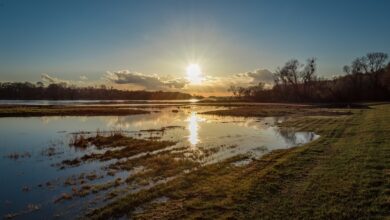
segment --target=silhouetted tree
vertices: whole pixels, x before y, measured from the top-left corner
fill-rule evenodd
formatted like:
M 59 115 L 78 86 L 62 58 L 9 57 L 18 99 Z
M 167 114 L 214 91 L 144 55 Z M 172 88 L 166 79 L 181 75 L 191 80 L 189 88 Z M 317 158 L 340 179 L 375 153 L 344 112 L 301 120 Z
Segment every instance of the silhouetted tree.
M 33 84 L 29 82 L 22 83 L 16 82 L 5 82 L 0 84 L 0 99 L 31 100 L 117 100 L 149 100 L 154 99 L 158 100 L 179 99 L 189 99 L 193 97 L 189 94 L 177 92 L 147 91 L 127 91 L 110 88 L 108 90 L 106 86 L 92 87 L 77 87 L 73 85 L 68 85 L 65 83 L 51 84 L 46 87 L 40 82 Z

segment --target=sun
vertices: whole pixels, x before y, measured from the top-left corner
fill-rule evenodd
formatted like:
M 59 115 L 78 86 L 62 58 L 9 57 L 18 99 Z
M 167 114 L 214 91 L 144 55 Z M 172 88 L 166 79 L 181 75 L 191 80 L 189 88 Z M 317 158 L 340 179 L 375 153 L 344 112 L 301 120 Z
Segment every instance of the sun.
M 201 84 L 202 82 L 202 72 L 200 66 L 197 64 L 189 64 L 186 69 L 187 79 L 191 84 Z

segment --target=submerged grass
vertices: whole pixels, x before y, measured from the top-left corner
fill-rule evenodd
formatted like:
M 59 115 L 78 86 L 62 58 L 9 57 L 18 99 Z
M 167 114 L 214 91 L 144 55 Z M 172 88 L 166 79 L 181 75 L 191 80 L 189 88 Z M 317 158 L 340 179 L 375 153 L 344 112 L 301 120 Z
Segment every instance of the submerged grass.
M 81 148 L 85 148 L 93 145 L 99 149 L 109 149 L 102 153 L 95 153 L 87 154 L 79 158 L 63 160 L 61 164 L 68 166 L 76 166 L 83 162 L 92 160 L 96 160 L 105 161 L 113 159 L 118 159 L 130 157 L 142 153 L 149 152 L 165 148 L 173 145 L 177 142 L 169 141 L 160 141 L 144 139 L 138 139 L 131 137 L 125 136 L 119 131 L 117 132 L 113 132 L 111 135 L 107 136 L 100 135 L 99 131 L 95 136 L 91 137 L 87 137 L 83 134 L 74 134 L 70 141 L 70 145 L 76 147 Z
M 94 219 L 104 219 L 125 216 L 142 219 L 154 218 L 165 219 L 192 219 L 196 218 L 205 219 L 223 218 L 254 219 L 351 219 L 388 218 L 390 207 L 390 122 L 390 105 L 373 105 L 371 109 L 357 110 L 348 110 L 349 114 L 336 117 L 305 116 L 293 118 L 284 122 L 281 126 L 286 127 L 294 127 L 299 130 L 313 130 L 320 134 L 321 138 L 309 144 L 284 150 L 273 151 L 260 159 L 241 167 L 231 165 L 236 161 L 243 160 L 240 156 L 229 159 L 220 163 L 204 166 L 192 172 L 155 187 L 122 197 L 103 207 L 88 213 L 86 217 Z M 163 196 L 169 199 L 162 203 L 150 203 L 154 200 Z M 144 207 L 143 212 L 136 211 L 138 207 Z

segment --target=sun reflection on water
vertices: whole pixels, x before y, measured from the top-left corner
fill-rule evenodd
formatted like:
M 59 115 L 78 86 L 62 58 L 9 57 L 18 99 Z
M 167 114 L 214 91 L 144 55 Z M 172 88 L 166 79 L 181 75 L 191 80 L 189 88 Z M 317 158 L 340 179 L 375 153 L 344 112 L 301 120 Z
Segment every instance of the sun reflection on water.
M 188 127 L 189 133 L 188 140 L 193 146 L 197 145 L 200 141 L 198 133 L 199 131 L 199 127 L 198 122 L 202 121 L 203 120 L 199 117 L 198 117 L 196 112 L 192 112 L 190 116 L 189 116 L 187 120 L 188 122 Z

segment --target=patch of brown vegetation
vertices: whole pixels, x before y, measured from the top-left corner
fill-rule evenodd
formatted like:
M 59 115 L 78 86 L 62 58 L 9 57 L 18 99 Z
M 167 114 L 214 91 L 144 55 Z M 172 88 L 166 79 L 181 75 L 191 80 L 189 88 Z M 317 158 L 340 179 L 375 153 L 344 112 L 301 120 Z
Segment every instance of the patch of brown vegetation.
M 79 158 L 69 159 L 62 161 L 62 165 L 71 166 L 75 166 L 79 165 L 82 161 L 96 160 L 105 161 L 113 159 L 118 159 L 130 157 L 141 153 L 154 151 L 157 150 L 162 149 L 175 144 L 177 142 L 169 141 L 162 141 L 152 140 L 138 139 L 131 137 L 126 136 L 119 132 L 114 132 L 108 136 L 103 136 L 98 133 L 93 137 L 87 137 L 82 134 L 74 134 L 74 135 L 71 141 L 71 145 L 76 147 L 85 148 L 92 145 L 96 146 L 99 149 L 107 148 L 108 150 L 103 153 L 95 153 L 87 154 Z
M 116 106 L 69 106 L 47 105 L 36 106 L 20 105 L 2 105 L 0 108 L 0 117 L 23 117 L 46 116 L 114 116 L 123 115 L 146 114 L 150 112 L 142 110 L 136 109 L 132 109 L 124 107 Z

